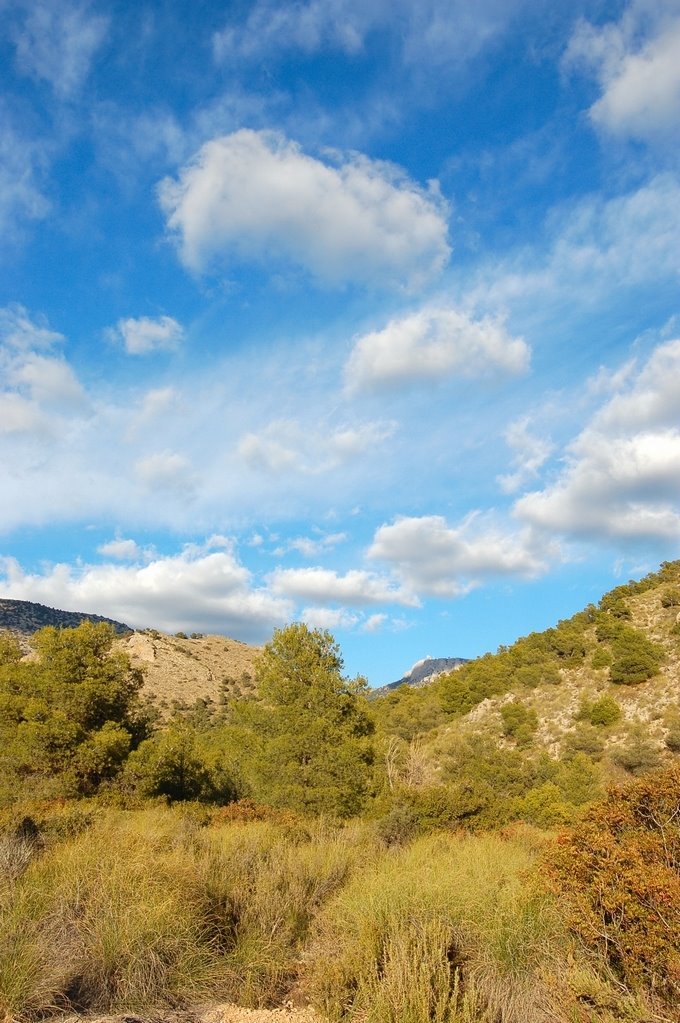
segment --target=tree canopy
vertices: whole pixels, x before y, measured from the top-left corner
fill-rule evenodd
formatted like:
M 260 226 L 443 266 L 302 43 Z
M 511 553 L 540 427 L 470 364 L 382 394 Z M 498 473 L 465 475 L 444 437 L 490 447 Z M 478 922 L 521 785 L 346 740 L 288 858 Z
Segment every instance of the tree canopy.
M 129 752 L 146 733 L 138 697 L 142 682 L 142 673 L 132 668 L 126 654 L 112 650 L 114 633 L 106 623 L 85 622 L 75 629 L 43 628 L 34 637 L 36 659 L 21 659 L 21 651 L 11 639 L 4 639 L 0 648 L 0 733 L 3 773 L 10 788 L 30 784 L 34 790 L 52 794 L 64 792 L 89 794 L 118 773 Z
M 339 649 L 330 633 L 295 623 L 275 632 L 272 640 L 264 648 L 256 664 L 259 701 L 248 707 L 249 724 L 258 737 L 254 774 L 258 797 L 274 805 L 312 812 L 327 812 L 348 816 L 358 812 L 370 787 L 373 761 L 373 724 L 365 697 L 366 682 L 362 679 L 348 679 L 342 674 L 343 664 Z

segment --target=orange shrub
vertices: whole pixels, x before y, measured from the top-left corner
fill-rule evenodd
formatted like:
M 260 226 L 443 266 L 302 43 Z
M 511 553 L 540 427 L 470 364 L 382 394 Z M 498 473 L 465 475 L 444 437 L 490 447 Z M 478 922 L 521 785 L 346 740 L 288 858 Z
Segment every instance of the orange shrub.
M 549 875 L 567 911 L 570 925 L 582 943 L 594 951 L 623 982 L 633 989 L 643 988 L 664 1000 L 671 1007 L 680 1003 L 680 767 L 675 766 L 624 787 L 611 789 L 605 800 L 593 806 L 577 826 L 561 834 L 548 855 Z

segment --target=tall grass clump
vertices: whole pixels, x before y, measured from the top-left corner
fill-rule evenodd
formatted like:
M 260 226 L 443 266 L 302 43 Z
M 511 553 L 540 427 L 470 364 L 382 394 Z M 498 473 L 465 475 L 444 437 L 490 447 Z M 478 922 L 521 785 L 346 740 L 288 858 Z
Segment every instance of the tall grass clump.
M 200 878 L 196 876 L 194 858 L 178 839 L 178 817 L 165 811 L 149 811 L 133 815 L 109 814 L 105 821 L 83 834 L 50 849 L 32 862 L 21 876 L 5 886 L 0 911 L 0 1011 L 9 1016 L 43 1012 L 56 1006 L 104 1011 L 119 1008 L 140 1008 L 153 1004 L 176 1004 L 219 985 L 221 962 L 205 924 Z
M 549 970 L 561 953 L 563 934 L 551 901 L 526 878 L 536 856 L 526 842 L 491 835 L 468 837 L 438 834 L 422 838 L 406 849 L 390 850 L 381 860 L 346 886 L 319 915 L 308 957 L 308 990 L 314 1001 L 334 1020 L 354 1020 L 369 1023 L 520 1023 L 561 1019 L 550 990 Z
M 198 837 L 206 894 L 210 904 L 219 909 L 213 919 L 229 971 L 229 996 L 243 1005 L 268 1005 L 282 998 L 296 980 L 300 964 L 300 955 L 312 922 L 321 907 L 375 851 L 369 830 L 360 826 L 337 829 L 318 822 L 312 824 L 283 827 L 267 821 L 204 830 Z

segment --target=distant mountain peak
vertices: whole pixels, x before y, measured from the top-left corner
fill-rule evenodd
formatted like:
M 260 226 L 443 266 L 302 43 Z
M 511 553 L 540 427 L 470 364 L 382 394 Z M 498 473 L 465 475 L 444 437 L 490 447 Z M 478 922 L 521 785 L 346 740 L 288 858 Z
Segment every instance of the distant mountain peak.
M 375 690 L 374 694 L 383 694 L 393 690 L 404 684 L 419 687 L 427 684 L 439 675 L 456 669 L 468 662 L 468 658 L 454 657 L 432 657 L 428 656 L 415 662 L 409 670 L 398 680 Z
M 96 623 L 104 622 L 110 625 L 115 632 L 122 635 L 133 631 L 128 625 L 93 613 L 66 611 L 29 601 L 0 598 L 0 629 L 6 630 L 24 635 L 30 635 L 46 626 L 53 626 L 57 628 L 75 628 L 84 620 Z

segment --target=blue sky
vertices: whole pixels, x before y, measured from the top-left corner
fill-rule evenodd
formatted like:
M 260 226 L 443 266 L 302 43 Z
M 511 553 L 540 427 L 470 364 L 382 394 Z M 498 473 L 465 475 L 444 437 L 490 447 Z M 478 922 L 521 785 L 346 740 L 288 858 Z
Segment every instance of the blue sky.
M 475 656 L 571 614 L 615 585 L 680 555 L 680 0 L 554 3 L 549 0 L 312 0 L 198 4 L 0 0 L 0 595 L 111 616 L 138 627 L 217 632 L 258 643 L 292 619 L 331 629 L 341 645 L 348 669 L 376 685 L 391 681 L 424 656 Z

